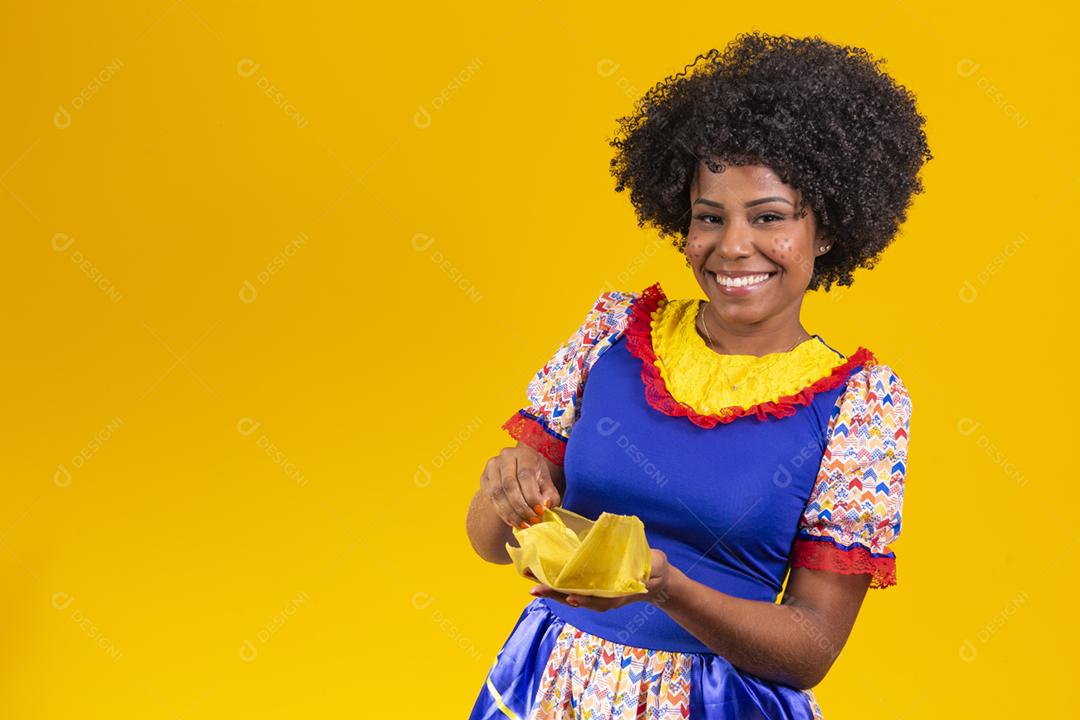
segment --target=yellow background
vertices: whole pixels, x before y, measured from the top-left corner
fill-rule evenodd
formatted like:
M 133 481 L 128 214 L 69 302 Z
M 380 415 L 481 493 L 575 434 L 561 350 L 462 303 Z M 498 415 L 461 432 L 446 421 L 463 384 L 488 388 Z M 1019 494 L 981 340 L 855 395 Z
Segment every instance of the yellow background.
M 473 555 L 464 531 L 466 508 L 486 460 L 509 440 L 498 425 L 524 401 L 525 384 L 605 288 L 638 290 L 659 279 L 671 297 L 701 295 L 679 255 L 636 222 L 607 171 L 615 122 L 650 85 L 743 30 L 811 34 L 867 48 L 919 97 L 934 155 L 901 236 L 873 271 L 860 270 L 853 287 L 806 297 L 804 323 L 846 353 L 867 345 L 906 380 L 914 407 L 897 587 L 870 593 L 847 646 L 816 694 L 829 719 L 1058 715 L 1077 674 L 1075 604 L 1078 529 L 1073 472 L 1072 297 L 1076 264 L 1077 145 L 1070 8 L 955 6 L 938 2 L 753 6 L 614 4 L 601 8 L 558 1 L 377 7 L 166 0 L 109 7 L 35 3 L 6 8 L 0 39 L 3 127 L 0 143 L 0 218 L 4 232 L 4 477 L 0 517 L 0 718 L 466 717 L 492 659 L 527 600 L 528 582 Z

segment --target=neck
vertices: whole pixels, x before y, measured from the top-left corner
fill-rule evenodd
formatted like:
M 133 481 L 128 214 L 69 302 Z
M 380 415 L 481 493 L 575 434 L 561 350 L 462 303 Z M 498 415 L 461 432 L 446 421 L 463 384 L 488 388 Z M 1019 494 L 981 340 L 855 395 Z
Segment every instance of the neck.
M 697 332 L 711 349 L 720 354 L 745 355 L 761 356 L 766 354 L 787 352 L 812 336 L 802 325 L 797 314 L 791 318 L 776 317 L 750 325 L 731 325 L 718 318 L 710 303 L 704 301 L 697 323 Z

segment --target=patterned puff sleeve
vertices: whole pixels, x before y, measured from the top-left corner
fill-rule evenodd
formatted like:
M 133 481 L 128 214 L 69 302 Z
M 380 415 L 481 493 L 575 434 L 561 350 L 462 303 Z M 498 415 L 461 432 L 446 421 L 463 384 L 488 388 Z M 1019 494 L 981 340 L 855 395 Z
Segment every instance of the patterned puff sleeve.
M 534 375 L 527 388 L 528 405 L 514 413 L 502 426 L 511 436 L 539 452 L 555 464 L 562 465 L 566 446 L 572 427 L 580 412 L 580 404 L 587 375 L 600 354 L 620 336 L 626 327 L 635 292 L 607 291 L 600 294 L 576 331 L 558 349 L 547 363 Z
M 847 574 L 871 573 L 871 588 L 883 588 L 896 584 L 895 555 L 888 546 L 900 535 L 911 409 L 911 399 L 903 382 L 886 364 L 869 363 L 852 375 L 832 411 L 829 426 L 829 438 L 813 491 L 801 517 L 791 556 L 791 566 L 828 570 Z

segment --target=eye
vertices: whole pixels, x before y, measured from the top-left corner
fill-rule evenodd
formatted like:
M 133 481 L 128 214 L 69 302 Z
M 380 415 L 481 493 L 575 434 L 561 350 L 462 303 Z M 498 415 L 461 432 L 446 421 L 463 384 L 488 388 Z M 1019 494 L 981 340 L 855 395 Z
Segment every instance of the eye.
M 716 224 L 722 219 L 717 216 L 712 214 L 702 213 L 693 217 L 707 224 Z M 769 212 L 761 215 L 756 218 L 758 220 L 765 218 L 771 219 L 768 221 L 775 221 L 784 220 L 783 216 L 776 213 Z

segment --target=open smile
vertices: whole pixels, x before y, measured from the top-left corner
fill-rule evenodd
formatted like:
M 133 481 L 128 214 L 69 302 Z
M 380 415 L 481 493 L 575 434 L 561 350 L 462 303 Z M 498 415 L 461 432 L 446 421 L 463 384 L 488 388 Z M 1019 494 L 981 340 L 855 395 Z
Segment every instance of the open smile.
M 706 271 L 706 275 L 723 294 L 737 296 L 747 295 L 763 287 L 776 275 L 777 271 L 733 277 L 722 275 L 717 275 L 711 271 Z

